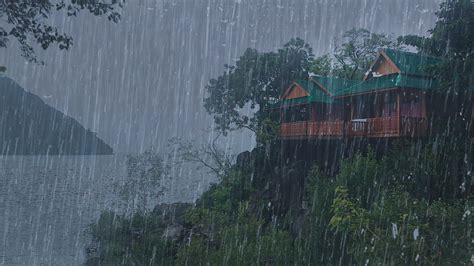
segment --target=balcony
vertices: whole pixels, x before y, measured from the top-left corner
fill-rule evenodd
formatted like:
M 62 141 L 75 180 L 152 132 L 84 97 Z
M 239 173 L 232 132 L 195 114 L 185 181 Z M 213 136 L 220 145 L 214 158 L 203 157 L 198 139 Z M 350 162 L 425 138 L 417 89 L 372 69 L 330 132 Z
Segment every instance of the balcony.
M 281 124 L 281 137 L 285 139 L 295 139 L 310 138 L 333 137 L 342 137 L 344 134 L 344 122 L 340 121 L 329 121 L 327 122 L 297 122 L 285 123 Z
M 282 139 L 303 139 L 326 138 L 359 137 L 381 138 L 390 137 L 419 137 L 424 135 L 427 131 L 428 127 L 428 123 L 426 118 L 405 117 L 375 117 L 377 118 L 355 119 L 346 122 L 340 121 L 312 122 L 310 121 L 285 123 L 281 124 L 281 129 L 280 134 Z

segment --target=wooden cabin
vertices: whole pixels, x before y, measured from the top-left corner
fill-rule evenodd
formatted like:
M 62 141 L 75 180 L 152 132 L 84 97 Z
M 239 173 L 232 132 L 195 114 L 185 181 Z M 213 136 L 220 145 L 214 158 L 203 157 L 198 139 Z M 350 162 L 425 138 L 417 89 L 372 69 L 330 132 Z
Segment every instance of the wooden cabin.
M 293 82 L 282 97 L 280 109 L 281 117 L 281 138 L 295 138 L 308 137 L 312 138 L 327 137 L 327 138 L 343 136 L 344 130 L 344 104 L 343 100 L 333 97 L 338 91 L 356 83 L 356 82 L 330 77 L 312 77 L 307 80 L 297 80 Z
M 282 139 L 302 139 L 355 137 L 383 138 L 390 137 L 419 137 L 426 134 L 428 125 L 427 110 L 427 94 L 437 87 L 436 81 L 428 75 L 427 68 L 440 62 L 439 59 L 423 56 L 409 52 L 387 49 L 380 52 L 377 58 L 362 81 L 352 81 L 329 77 L 314 76 L 306 80 L 295 80 L 282 96 L 280 101 L 281 129 L 280 135 Z

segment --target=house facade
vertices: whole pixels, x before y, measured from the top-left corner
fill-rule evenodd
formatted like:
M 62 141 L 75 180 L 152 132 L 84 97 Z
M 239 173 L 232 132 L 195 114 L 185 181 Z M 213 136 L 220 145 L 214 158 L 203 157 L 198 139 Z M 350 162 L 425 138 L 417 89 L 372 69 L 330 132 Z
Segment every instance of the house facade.
M 281 127 L 280 132 L 281 139 L 306 139 L 356 137 L 378 138 L 401 137 L 421 137 L 427 133 L 428 125 L 428 110 L 429 106 L 427 99 L 431 92 L 439 85 L 428 73 L 429 68 L 440 63 L 439 59 L 403 51 L 386 49 L 381 51 L 362 81 L 347 80 L 331 77 L 314 76 L 304 80 L 295 80 L 281 97 L 280 106 Z

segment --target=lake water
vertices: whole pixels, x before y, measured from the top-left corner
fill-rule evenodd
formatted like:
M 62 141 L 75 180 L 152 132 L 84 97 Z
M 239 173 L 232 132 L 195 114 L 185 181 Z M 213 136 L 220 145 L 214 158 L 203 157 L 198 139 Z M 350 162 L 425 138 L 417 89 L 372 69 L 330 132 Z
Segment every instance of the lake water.
M 116 210 L 119 202 L 113 187 L 126 178 L 126 156 L 116 155 L 112 156 L 16 156 L 0 157 L 0 265 L 79 265 L 84 262 L 85 254 L 85 247 L 90 240 L 89 236 L 84 232 L 89 224 L 96 221 L 101 211 L 107 209 Z M 156 203 L 160 202 L 193 201 L 206 189 L 212 180 L 206 174 L 198 174 L 190 169 L 181 169 L 174 174 L 173 178 L 164 180 L 165 193 Z

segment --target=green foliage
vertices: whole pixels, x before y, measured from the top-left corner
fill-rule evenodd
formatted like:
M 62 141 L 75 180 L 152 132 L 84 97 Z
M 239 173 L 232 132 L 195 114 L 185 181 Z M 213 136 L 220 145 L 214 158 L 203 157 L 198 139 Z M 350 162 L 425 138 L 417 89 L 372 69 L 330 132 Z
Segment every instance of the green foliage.
M 338 264 L 342 255 L 340 243 L 342 237 L 336 231 L 331 229 L 329 223 L 332 216 L 331 206 L 335 196 L 335 190 L 337 186 L 335 179 L 326 175 L 321 171 L 319 166 L 315 163 L 306 178 L 304 199 L 307 204 L 307 212 L 301 234 L 295 241 L 295 248 L 298 252 L 298 256 L 297 264 L 302 265 L 325 265 Z
M 261 122 L 261 126 L 260 129 L 257 133 L 257 137 L 256 137 L 260 144 L 261 143 L 276 143 L 279 139 L 280 130 L 280 126 L 278 122 L 277 123 L 278 119 L 272 118 L 266 118 Z
M 336 179 L 338 184 L 350 188 L 349 192 L 351 197 L 356 199 L 365 207 L 370 206 L 370 205 L 378 193 L 384 179 L 382 176 L 382 170 L 379 162 L 376 160 L 373 152 L 369 151 L 366 156 L 362 156 L 362 154 L 357 154 L 351 159 L 342 160 L 340 173 L 338 174 Z
M 374 157 L 373 153 L 369 152 L 367 156 L 357 155 L 352 158 L 342 160 L 340 173 L 333 177 L 327 176 L 320 171 L 317 165 L 313 166 L 306 180 L 305 189 L 305 199 L 310 203 L 302 235 L 296 244 L 301 251 L 299 264 L 353 264 L 353 258 L 348 253 L 348 244 L 351 240 L 348 235 L 349 229 L 354 229 L 367 222 L 366 215 L 371 204 L 376 198 L 380 182 L 375 181 L 381 179 L 381 165 Z
M 254 191 L 251 183 L 250 174 L 244 172 L 240 170 L 233 169 L 225 176 L 219 184 L 211 186 L 211 188 L 202 195 L 195 205 L 209 209 L 228 213 L 226 214 L 234 213 L 240 202 L 244 202 L 250 200 L 250 196 Z
M 436 74 L 449 93 L 436 95 L 431 99 L 433 106 L 443 107 L 432 111 L 441 118 L 432 121 L 435 133 L 431 139 L 417 142 L 410 140 L 398 144 L 382 159 L 376 159 L 374 154 L 370 151 L 365 155 L 358 154 L 349 159 L 342 160 L 340 171 L 334 178 L 326 176 L 314 168 L 307 179 L 305 199 L 310 203 L 303 231 L 294 244 L 299 253 L 297 262 L 301 264 L 390 264 L 394 265 L 417 264 L 435 264 L 442 265 L 467 264 L 471 255 L 469 250 L 472 225 L 472 200 L 468 201 L 472 167 L 471 136 L 469 132 L 471 117 L 471 95 L 466 88 L 472 87 L 473 74 L 471 33 L 472 29 L 472 3 L 462 0 L 445 2 L 438 14 L 439 20 L 432 32 L 431 40 L 438 42 L 437 49 L 445 50 L 441 53 L 423 51 L 433 55 L 445 55 L 447 63 L 437 70 Z M 326 75 L 329 64 L 337 65 L 332 73 L 345 78 L 361 77 L 363 73 L 357 69 L 366 70 L 375 57 L 376 48 L 394 48 L 399 45 L 384 36 L 373 36 L 365 30 L 348 32 L 346 43 L 337 49 L 334 63 L 326 57 L 315 60 L 315 71 Z M 454 116 L 443 117 L 441 110 L 454 110 Z M 373 48 L 358 50 L 358 46 Z M 358 60 L 358 53 L 366 55 Z M 452 42 L 453 47 L 447 49 Z
M 422 52 L 437 56 L 453 57 L 453 59 L 462 59 L 472 54 L 474 38 L 474 3 L 469 0 L 448 0 L 440 4 L 440 9 L 436 14 L 438 19 L 434 28 L 430 30 L 431 37 L 423 37 L 411 35 L 400 37 L 400 40 L 407 44 L 419 48 Z
M 366 210 L 360 207 L 358 202 L 353 202 L 349 197 L 348 189 L 342 186 L 338 186 L 335 191 L 335 197 L 331 206 L 332 214 L 329 224 L 334 230 L 343 232 L 348 231 L 355 231 L 359 228 L 367 223 L 366 214 Z
M 332 72 L 332 66 L 333 60 L 331 56 L 327 54 L 322 56 L 321 56 L 314 59 L 312 63 L 311 70 L 312 73 L 323 76 L 329 76 Z
M 256 193 L 255 188 L 252 183 L 252 175 L 245 169 L 231 169 L 219 184 L 213 186 L 203 194 L 196 204 L 196 207 L 188 211 L 186 215 L 186 221 L 191 227 L 192 232 L 189 242 L 181 246 L 177 255 L 177 263 L 181 265 L 187 264 L 234 265 L 249 265 L 272 264 L 281 265 L 291 263 L 294 259 L 293 242 L 288 232 L 277 229 L 272 226 L 259 214 L 262 206 L 268 205 L 262 199 L 254 198 Z
M 88 256 L 88 265 L 156 265 L 171 264 L 174 258 L 176 244 L 166 238 L 168 226 L 158 212 L 149 212 L 149 204 L 163 193 L 160 185 L 162 177 L 166 170 L 160 156 L 150 149 L 139 155 L 128 155 L 127 160 L 127 179 L 116 187 L 122 200 L 124 200 L 127 206 L 126 214 L 121 215 L 107 211 L 102 212 L 98 222 L 90 225 L 90 233 L 98 248 Z
M 467 263 L 470 257 L 469 250 L 472 202 L 454 198 L 445 194 L 436 192 L 446 181 L 442 174 L 444 166 L 438 164 L 433 152 L 426 146 L 423 153 L 409 146 L 400 144 L 389 155 L 382 159 L 376 159 L 370 150 L 365 156 L 360 154 L 342 161 L 340 172 L 333 178 L 324 175 L 315 166 L 307 178 L 305 199 L 310 202 L 303 233 L 295 244 L 300 253 L 299 263 L 304 264 L 314 263 L 319 264 L 392 264 L 396 265 L 415 264 L 455 264 L 461 262 Z
M 98 247 L 97 254 L 93 254 L 89 259 L 89 264 L 108 265 L 164 265 L 172 263 L 175 243 L 167 240 L 163 237 L 166 227 L 157 215 L 153 213 L 143 214 L 137 213 L 130 217 L 118 215 L 112 212 L 103 212 L 100 217 L 97 223 L 90 226 L 90 232 L 97 243 Z
M 232 166 L 223 172 L 221 182 L 212 186 L 185 215 L 186 225 L 189 233 L 185 243 L 170 243 L 161 238 L 159 220 L 151 220 L 152 213 L 129 219 L 106 213 L 92 230 L 101 245 L 99 261 L 120 264 L 156 264 L 157 253 L 162 254 L 162 263 L 209 265 L 255 265 L 259 264 L 282 265 L 357 265 L 362 264 L 387 265 L 443 265 L 468 264 L 471 255 L 472 205 L 467 186 L 471 180 L 472 158 L 470 136 L 461 129 L 471 128 L 465 114 L 466 104 L 458 105 L 450 95 L 446 100 L 461 111 L 460 116 L 449 117 L 444 130 L 437 131 L 430 140 L 419 141 L 407 140 L 395 145 L 387 155 L 380 159 L 371 151 L 341 160 L 339 173 L 329 176 L 315 164 L 306 178 L 304 199 L 307 209 L 289 210 L 285 215 L 272 213 L 271 202 L 260 190 L 269 184 L 262 176 L 269 176 L 278 182 L 275 172 L 264 167 L 265 162 L 246 168 Z M 272 143 L 277 126 L 270 110 L 271 105 L 293 79 L 308 74 L 312 60 L 311 48 L 301 40 L 295 39 L 277 52 L 261 53 L 249 48 L 234 67 L 226 66 L 225 74 L 210 82 L 207 88 L 210 95 L 204 100 L 207 111 L 214 116 L 218 129 L 223 133 L 239 128 L 248 128 L 256 132 L 260 143 Z M 465 0 L 444 2 L 438 15 L 439 20 L 430 38 L 421 39 L 420 49 L 429 54 L 445 55 L 454 68 L 448 69 L 444 66 L 446 73 L 436 72 L 448 89 L 472 84 L 472 62 L 471 21 L 470 3 Z M 327 56 L 315 60 L 311 70 L 319 74 L 331 73 L 344 78 L 360 78 L 375 57 L 376 49 L 400 45 L 384 35 L 373 34 L 366 30 L 352 30 L 345 34 L 345 42 L 336 49 L 334 59 Z M 298 233 L 288 230 L 285 223 L 276 220 L 282 217 L 295 223 L 304 210 L 304 222 Z M 245 116 L 240 111 L 247 106 L 257 112 L 254 117 Z M 135 233 L 150 230 L 149 237 L 136 239 Z M 459 70 L 463 63 L 463 72 L 451 72 Z
M 463 162 L 465 156 L 463 151 L 452 149 L 452 145 L 442 143 L 441 138 L 436 142 L 420 143 L 413 145 L 409 142 L 400 142 L 396 143 L 390 152 L 383 160 L 383 167 L 387 185 L 393 186 L 400 186 L 414 196 L 419 198 L 423 198 L 429 201 L 441 198 L 446 199 L 451 199 L 466 195 L 466 191 L 462 191 L 460 187 L 465 180 L 459 179 L 459 175 L 464 175 L 469 173 L 469 166 Z
M 375 60 L 379 50 L 386 48 L 401 49 L 400 42 L 395 41 L 385 34 L 379 34 L 373 33 L 366 29 L 359 29 L 353 28 L 343 34 L 343 40 L 342 44 L 338 45 L 332 55 L 325 55 L 314 60 L 311 70 L 318 75 L 331 75 L 346 79 L 355 80 L 359 80 L 363 78 L 365 73 L 370 67 L 374 60 Z
M 434 28 L 430 31 L 431 37 L 421 37 L 412 35 L 400 37 L 400 41 L 415 47 L 422 53 L 430 55 L 442 57 L 445 62 L 433 70 L 434 74 L 438 79 L 442 85 L 442 89 L 435 104 L 439 107 L 437 113 L 441 114 L 444 109 L 453 109 L 457 119 L 462 121 L 472 115 L 472 89 L 474 87 L 474 4 L 471 0 L 449 0 L 442 3 L 439 10 L 436 14 L 438 18 Z M 445 120 L 442 124 L 446 124 Z
M 248 265 L 270 264 L 275 265 L 292 264 L 296 265 L 359 264 L 435 264 L 446 265 L 467 262 L 470 255 L 469 250 L 472 202 L 458 199 L 431 199 L 416 189 L 417 183 L 409 183 L 413 179 L 418 179 L 420 175 L 438 175 L 431 153 L 418 155 L 411 147 L 401 144 L 383 159 L 377 159 L 370 150 L 366 155 L 360 154 L 342 161 L 340 172 L 334 176 L 328 176 L 316 165 L 311 169 L 306 180 L 304 199 L 307 204 L 302 231 L 295 235 L 275 221 L 276 216 L 267 217 L 262 214 L 268 203 L 258 193 L 253 186 L 251 173 L 245 169 L 234 168 L 223 177 L 221 183 L 212 186 L 185 215 L 185 225 L 189 233 L 183 242 L 170 242 L 163 237 L 164 227 L 159 218 L 152 213 L 127 218 L 110 213 L 104 213 L 98 223 L 92 227 L 93 235 L 99 244 L 99 255 L 95 257 L 102 263 L 125 264 L 147 264 Z M 409 181 L 405 175 L 412 171 L 412 177 Z
M 366 71 L 368 70 L 375 59 L 379 50 L 383 48 L 400 48 L 398 44 L 385 35 L 373 33 L 365 29 L 355 29 L 355 28 L 344 33 L 343 37 L 344 39 L 344 43 L 336 48 L 334 55 L 335 61 L 334 74 L 339 77 L 349 79 L 361 79 Z
M 470 240 L 466 233 L 470 231 L 467 219 L 463 218 L 464 208 L 462 202 L 448 202 L 437 201 L 429 204 L 426 200 L 419 200 L 413 197 L 408 193 L 398 189 L 387 191 L 384 196 L 375 202 L 370 210 L 360 209 L 355 201 L 349 199 L 341 188 L 341 196 L 336 198 L 333 205 L 335 215 L 331 221 L 331 225 L 336 226 L 350 235 L 352 239 L 348 242 L 350 253 L 360 262 L 366 261 L 376 264 L 392 264 L 396 265 L 409 264 L 438 264 L 449 265 L 468 261 L 470 257 L 468 245 Z
M 204 106 L 209 114 L 213 115 L 217 130 L 225 135 L 232 130 L 246 128 L 256 133 L 261 130 L 262 122 L 269 117 L 272 104 L 276 103 L 279 97 L 294 79 L 307 78 L 311 60 L 313 56 L 311 47 L 302 40 L 298 38 L 291 40 L 276 52 L 259 52 L 253 49 L 247 49 L 234 66 L 226 65 L 224 73 L 216 79 L 211 79 L 207 87 L 208 95 L 204 100 Z M 246 107 L 255 112 L 253 116 L 246 115 L 247 111 L 243 111 Z
M 120 14 L 116 10 L 122 7 L 124 1 L 120 0 L 105 1 L 99 0 L 92 1 L 88 0 L 56 1 L 42 0 L 40 1 L 0 1 L 0 17 L 4 23 L 0 28 L 0 48 L 5 48 L 10 39 L 15 39 L 19 42 L 21 51 L 23 56 L 30 61 L 38 62 L 34 52 L 34 49 L 30 41 L 32 40 L 41 46 L 41 48 L 46 49 L 53 44 L 57 44 L 60 49 L 69 49 L 73 43 L 72 37 L 66 34 L 61 34 L 57 28 L 50 24 L 51 20 L 49 19 L 52 13 L 61 11 L 65 11 L 68 17 L 77 15 L 80 11 L 85 10 L 95 16 L 107 16 L 110 21 L 118 22 L 120 18 Z
M 465 189 L 469 194 L 472 165 L 472 153 L 471 149 L 473 133 L 471 128 L 473 112 L 474 66 L 474 2 L 467 0 L 449 0 L 441 4 L 440 9 L 436 14 L 438 18 L 434 28 L 430 30 L 431 36 L 427 37 L 411 36 L 404 36 L 399 39 L 405 43 L 415 47 L 422 53 L 443 58 L 443 63 L 431 70 L 434 76 L 439 80 L 441 85 L 439 90 L 430 97 L 430 106 L 434 107 L 429 115 L 434 118 L 431 122 L 432 133 L 430 143 L 434 154 L 433 167 L 436 171 L 437 190 L 443 190 L 437 195 L 458 197 L 459 191 L 456 187 L 461 186 L 461 194 Z M 443 180 L 446 188 L 442 188 Z
M 265 264 L 278 265 L 291 264 L 294 259 L 293 256 L 294 252 L 290 235 L 286 232 L 264 226 L 263 221 L 256 218 L 249 213 L 248 205 L 244 205 L 240 208 L 238 217 L 234 222 L 226 224 L 220 224 L 218 219 L 212 220 L 213 226 L 212 231 L 208 234 L 200 231 L 193 235 L 189 243 L 181 247 L 177 256 L 177 263 L 183 265 L 192 263 L 193 264 L 203 265 L 207 264 L 214 265 L 258 265 Z
M 257 140 L 259 144 L 274 140 L 273 128 L 277 125 L 278 118 L 272 110 L 273 106 L 278 100 L 280 96 L 293 80 L 300 79 L 307 79 L 310 71 L 319 75 L 331 75 L 348 79 L 361 79 L 375 58 L 379 49 L 386 48 L 400 48 L 399 44 L 385 35 L 372 33 L 365 29 L 353 29 L 343 34 L 344 42 L 336 48 L 333 56 L 327 55 L 314 59 L 312 48 L 301 39 L 292 39 L 276 52 L 259 52 L 253 49 L 247 49 L 234 66 L 226 65 L 224 73 L 216 79 L 211 79 L 206 88 L 208 92 L 204 105 L 208 113 L 213 115 L 217 130 L 225 135 L 230 131 L 243 128 L 247 128 L 257 134 Z M 246 115 L 250 111 L 254 115 Z
M 415 263 L 428 264 L 450 264 L 461 261 L 467 262 L 469 258 L 468 242 L 469 223 L 464 214 L 468 205 L 462 200 L 457 200 L 439 191 L 446 182 L 442 171 L 445 166 L 436 164 L 436 158 L 430 150 L 426 148 L 420 153 L 413 153 L 413 149 L 399 147 L 391 154 L 382 160 L 376 160 L 370 153 L 366 156 L 357 155 L 353 160 L 343 162 L 338 178 L 339 182 L 344 180 L 345 187 L 337 187 L 335 191 L 336 195 L 331 208 L 332 214 L 329 224 L 333 229 L 349 236 L 347 243 L 349 254 L 360 263 L 370 262 L 376 264 L 411 264 Z M 365 201 L 359 196 L 364 193 L 368 195 L 373 194 L 371 200 Z M 371 189 L 375 180 L 384 186 L 376 190 Z M 443 197 L 433 201 L 434 195 Z

